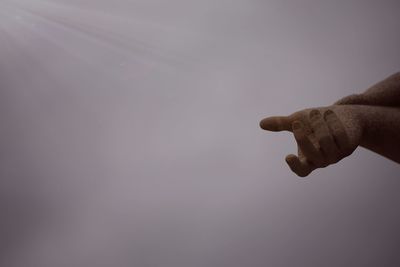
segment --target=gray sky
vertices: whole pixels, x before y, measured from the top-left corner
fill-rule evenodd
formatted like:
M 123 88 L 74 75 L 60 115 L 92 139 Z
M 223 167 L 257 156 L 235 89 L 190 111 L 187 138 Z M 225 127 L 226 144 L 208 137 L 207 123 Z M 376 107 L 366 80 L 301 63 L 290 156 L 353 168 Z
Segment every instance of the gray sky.
M 268 115 L 283 115 L 308 107 L 329 105 L 342 96 L 358 92 L 400 69 L 400 5 L 398 1 L 234 0 L 1 0 L 0 5 L 0 207 L 0 260 L 3 267 L 67 267 L 202 267 L 383 266 L 399 266 L 400 184 L 398 165 L 361 148 L 337 165 L 316 171 L 307 179 L 299 179 L 287 168 L 284 157 L 297 149 L 291 134 L 274 134 L 260 131 L 258 121 Z

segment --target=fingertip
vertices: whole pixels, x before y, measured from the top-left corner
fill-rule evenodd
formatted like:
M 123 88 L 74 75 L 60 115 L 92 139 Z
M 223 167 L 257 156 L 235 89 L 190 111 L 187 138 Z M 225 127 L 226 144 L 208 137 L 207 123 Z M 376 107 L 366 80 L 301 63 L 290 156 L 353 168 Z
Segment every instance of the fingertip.
M 260 121 L 260 127 L 265 130 L 270 131 L 278 131 L 279 124 L 278 126 L 275 117 L 267 117 L 269 118 L 264 118 L 264 119 Z
M 290 154 L 291 155 L 287 155 L 285 159 L 286 162 L 292 171 L 296 173 L 299 171 L 300 164 L 300 160 L 299 159 L 296 155 Z
M 264 130 L 267 130 L 266 124 L 265 120 L 267 119 L 262 119 L 259 123 L 260 128 Z
M 269 117 L 262 120 L 261 120 L 259 124 L 261 128 L 265 130 L 277 132 L 279 131 L 290 130 L 290 123 L 289 123 L 287 118 L 285 117 Z
M 298 156 L 291 154 L 287 156 L 286 156 L 285 160 L 287 163 L 290 169 L 298 176 L 303 178 L 307 176 L 311 173 L 311 171 L 308 165 L 303 164 L 298 157 Z
M 294 165 L 296 161 L 297 159 L 298 161 L 298 157 L 296 155 L 290 154 L 291 155 L 287 155 L 285 159 L 286 162 L 291 168 L 295 166 Z
M 287 155 L 285 159 L 286 162 L 289 163 L 293 161 L 293 160 L 297 158 L 297 156 L 292 154 L 288 155 Z

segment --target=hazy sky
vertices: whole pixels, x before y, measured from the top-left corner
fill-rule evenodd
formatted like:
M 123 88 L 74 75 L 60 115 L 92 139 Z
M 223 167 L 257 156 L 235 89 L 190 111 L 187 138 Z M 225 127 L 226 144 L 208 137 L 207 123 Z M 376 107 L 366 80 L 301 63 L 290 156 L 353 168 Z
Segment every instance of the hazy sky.
M 400 69 L 400 3 L 396 0 L 371 1 L 263 0 L 0 0 L 0 265 L 10 267 L 218 267 L 399 266 L 400 218 L 400 166 L 362 148 L 338 164 L 315 172 L 308 179 L 298 179 L 285 164 L 284 157 L 297 150 L 291 134 L 266 133 L 258 128 L 259 119 L 271 115 L 286 115 L 303 108 L 329 105 L 344 95 L 359 92 Z

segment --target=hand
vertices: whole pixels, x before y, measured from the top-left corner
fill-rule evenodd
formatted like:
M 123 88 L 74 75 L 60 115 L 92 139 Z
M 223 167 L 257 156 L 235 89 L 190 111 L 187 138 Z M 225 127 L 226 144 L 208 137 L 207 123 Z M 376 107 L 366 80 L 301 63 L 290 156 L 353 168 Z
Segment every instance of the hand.
M 318 168 L 323 168 L 335 163 L 348 156 L 357 148 L 361 141 L 363 126 L 359 109 L 355 106 L 338 106 L 336 105 L 327 107 L 308 109 L 303 110 L 286 117 L 270 117 L 263 119 L 260 123 L 260 127 L 265 130 L 274 131 L 292 131 L 298 146 L 298 155 L 291 154 L 286 157 L 286 161 L 292 171 L 301 177 L 307 176 L 314 170 Z

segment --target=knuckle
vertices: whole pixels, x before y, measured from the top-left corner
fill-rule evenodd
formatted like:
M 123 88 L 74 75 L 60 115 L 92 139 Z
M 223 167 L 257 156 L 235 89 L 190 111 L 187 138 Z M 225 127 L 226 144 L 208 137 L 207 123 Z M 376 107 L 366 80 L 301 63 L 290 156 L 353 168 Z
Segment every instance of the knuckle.
M 312 121 L 317 120 L 321 117 L 321 115 L 320 111 L 316 109 L 312 109 L 309 114 L 309 117 Z
M 334 118 L 335 114 L 331 109 L 329 109 L 324 112 L 324 116 L 325 120 L 332 119 Z

